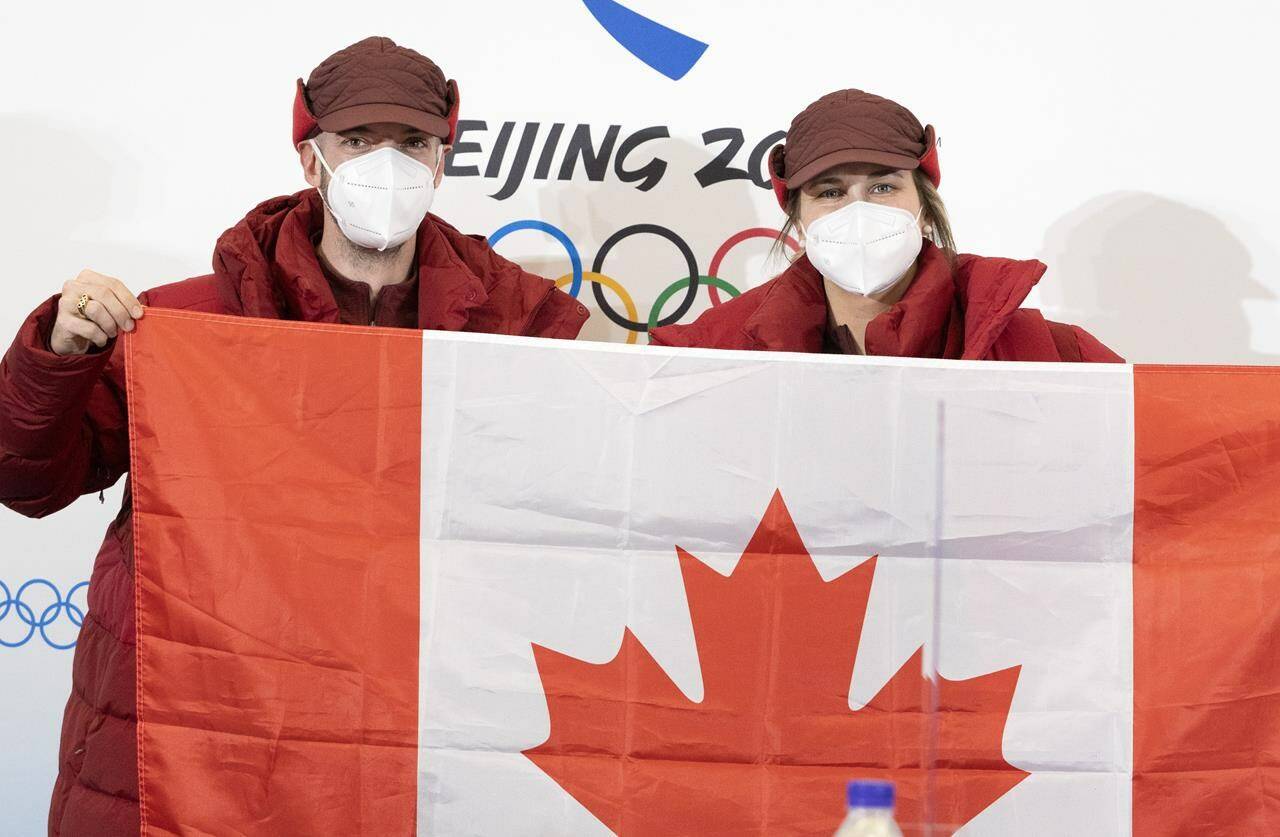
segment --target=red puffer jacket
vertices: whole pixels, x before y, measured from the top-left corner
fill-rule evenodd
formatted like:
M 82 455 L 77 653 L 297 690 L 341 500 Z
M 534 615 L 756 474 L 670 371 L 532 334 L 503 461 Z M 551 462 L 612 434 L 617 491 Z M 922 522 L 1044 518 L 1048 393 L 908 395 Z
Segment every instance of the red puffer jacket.
M 61 358 L 47 349 L 57 304 L 56 296 L 29 317 L 0 364 L 0 502 L 23 514 L 37 518 L 60 510 L 79 496 L 113 485 L 129 468 L 123 358 L 111 351 Z M 135 630 L 130 492 L 127 483 L 122 507 L 98 553 L 88 589 L 88 609 L 74 654 L 72 690 L 62 726 L 59 773 L 51 801 L 49 835 L 106 837 L 138 834 L 135 704 Z M 264 202 L 220 238 L 214 254 L 215 273 L 151 290 L 140 297 L 148 306 L 317 322 L 339 322 L 339 310 L 315 256 L 311 237 L 321 226 L 320 201 L 313 190 Z M 575 338 L 588 315 L 586 309 L 545 279 L 530 274 L 494 253 L 483 238 L 464 235 L 430 215 L 419 230 L 418 324 L 420 328 L 566 338 Z
M 952 264 L 933 244 L 926 244 L 919 257 L 916 277 L 900 302 L 867 324 L 865 351 L 870 355 L 984 360 L 1122 362 L 1122 358 L 1079 327 L 1046 321 L 1038 311 L 1019 307 L 1047 269 L 1041 262 L 959 255 Z M 651 332 L 650 344 L 748 350 L 822 352 L 829 317 L 823 278 L 806 257 L 801 257 L 780 275 L 737 298 L 709 310 L 691 324 L 660 327 Z

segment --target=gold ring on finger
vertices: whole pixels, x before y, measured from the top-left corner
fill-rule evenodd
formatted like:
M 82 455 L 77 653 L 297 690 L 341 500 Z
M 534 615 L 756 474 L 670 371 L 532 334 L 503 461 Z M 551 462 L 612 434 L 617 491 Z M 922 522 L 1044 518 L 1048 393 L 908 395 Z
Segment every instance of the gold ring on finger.
M 88 294 L 83 293 L 78 296 L 75 308 L 77 315 L 82 318 L 87 318 L 85 311 L 86 306 L 91 300 Z

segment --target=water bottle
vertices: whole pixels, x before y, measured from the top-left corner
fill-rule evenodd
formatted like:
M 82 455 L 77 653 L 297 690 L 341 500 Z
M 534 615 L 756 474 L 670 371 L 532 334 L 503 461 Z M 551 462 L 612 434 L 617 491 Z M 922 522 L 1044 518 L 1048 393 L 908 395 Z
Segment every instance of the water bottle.
M 895 790 L 892 781 L 856 780 L 847 783 L 847 814 L 834 837 L 902 837 L 902 833 L 893 816 Z

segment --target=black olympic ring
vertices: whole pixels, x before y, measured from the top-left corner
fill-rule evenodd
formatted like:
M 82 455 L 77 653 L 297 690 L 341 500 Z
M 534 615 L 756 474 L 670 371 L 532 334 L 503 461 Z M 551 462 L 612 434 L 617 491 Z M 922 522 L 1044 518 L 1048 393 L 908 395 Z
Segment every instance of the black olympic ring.
M 684 297 L 672 314 L 656 322 L 657 326 L 669 325 L 678 321 L 684 316 L 694 303 L 699 285 L 700 274 L 693 251 L 684 240 L 670 229 L 659 225 L 642 223 L 625 227 L 608 238 L 601 246 L 595 258 L 591 273 L 602 274 L 603 263 L 608 253 L 614 246 L 632 235 L 651 233 L 665 238 L 674 244 L 686 261 L 690 280 Z M 600 282 L 592 282 L 592 292 L 602 312 L 614 323 L 621 327 L 632 331 L 645 332 L 649 331 L 649 324 L 632 320 L 618 313 L 608 302 Z

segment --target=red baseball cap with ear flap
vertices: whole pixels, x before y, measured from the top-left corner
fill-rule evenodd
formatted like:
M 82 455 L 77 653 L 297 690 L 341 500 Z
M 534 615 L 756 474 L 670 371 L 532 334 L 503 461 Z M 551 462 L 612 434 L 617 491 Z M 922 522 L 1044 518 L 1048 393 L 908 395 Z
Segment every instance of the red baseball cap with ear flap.
M 936 187 L 941 183 L 937 139 L 933 126 L 923 126 L 910 111 L 893 101 L 857 89 L 848 89 L 827 94 L 810 105 L 794 118 L 788 130 L 785 143 L 773 148 L 768 159 L 771 180 L 778 202 L 785 210 L 788 193 L 835 166 L 847 163 L 870 163 L 905 170 L 920 169 Z
M 428 58 L 385 37 L 369 37 L 330 56 L 314 69 L 306 82 L 297 80 L 293 113 L 293 140 L 295 146 L 321 132 L 338 132 L 377 122 L 391 122 L 406 125 L 442 139 L 447 144 L 453 143 L 458 118 L 459 96 L 456 81 L 446 79 L 439 67 Z

